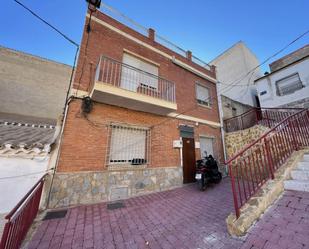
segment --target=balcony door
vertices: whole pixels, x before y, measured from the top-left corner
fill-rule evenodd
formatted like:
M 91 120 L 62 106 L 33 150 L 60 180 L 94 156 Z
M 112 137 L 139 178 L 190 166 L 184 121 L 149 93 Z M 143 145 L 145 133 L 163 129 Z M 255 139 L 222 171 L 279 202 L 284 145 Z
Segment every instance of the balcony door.
M 149 91 L 157 91 L 158 85 L 158 67 L 153 64 L 147 62 L 138 58 L 127 53 L 123 53 L 123 62 L 121 78 L 121 88 L 123 88 L 135 92 L 139 92 L 143 93 L 145 91 L 149 92 Z

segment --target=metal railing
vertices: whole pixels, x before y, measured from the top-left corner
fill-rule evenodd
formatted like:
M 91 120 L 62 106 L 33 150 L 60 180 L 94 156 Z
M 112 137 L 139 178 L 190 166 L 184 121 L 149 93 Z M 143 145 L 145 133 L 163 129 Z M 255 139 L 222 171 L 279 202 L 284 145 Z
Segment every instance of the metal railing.
M 99 63 L 97 67 L 96 76 L 96 81 L 111 85 L 115 87 L 121 88 L 133 92 L 135 92 L 163 100 L 175 103 L 176 102 L 175 91 L 175 84 L 172 82 L 162 78 L 129 65 L 123 63 L 105 56 L 101 56 Z
M 129 27 L 139 33 L 147 37 L 148 37 L 149 33 L 149 29 L 128 17 L 105 3 L 102 3 L 102 8 L 105 8 L 105 13 L 109 15 L 125 25 Z M 187 52 L 188 51 L 184 49 L 172 42 L 166 38 L 156 33 L 155 34 L 155 41 L 161 45 L 186 58 Z M 211 70 L 211 69 L 210 65 L 199 58 L 195 56 L 192 56 L 192 62 L 197 64 L 207 69 L 207 70 Z
M 246 129 L 258 124 L 269 127 L 270 128 L 277 124 L 284 119 L 302 109 L 300 108 L 253 108 L 240 115 L 224 120 L 224 128 L 226 132 L 232 132 Z
M 19 248 L 29 229 L 38 212 L 41 195 L 44 182 L 46 175 L 44 175 L 31 189 L 20 201 L 11 211 L 5 218 L 7 221 L 5 225 L 0 243 L 0 249 L 15 249 Z
M 268 179 L 274 179 L 274 173 L 289 157 L 293 152 L 304 146 L 309 146 L 309 112 L 306 108 L 290 115 L 277 124 L 270 130 L 255 141 L 247 146 L 237 154 L 226 162 L 229 168 L 229 172 L 231 179 L 233 197 L 235 210 L 237 218 L 240 216 L 240 209 L 262 186 Z

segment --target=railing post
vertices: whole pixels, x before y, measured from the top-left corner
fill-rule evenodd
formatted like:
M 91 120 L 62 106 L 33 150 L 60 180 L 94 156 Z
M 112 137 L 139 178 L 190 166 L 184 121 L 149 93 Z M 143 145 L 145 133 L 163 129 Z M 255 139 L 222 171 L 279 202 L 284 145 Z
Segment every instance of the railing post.
M 269 111 L 265 110 L 267 121 L 268 127 L 271 128 L 269 117 L 268 112 Z
M 10 220 L 8 220 L 5 225 L 1 239 L 0 244 L 0 249 L 2 249 L 6 248 L 7 241 L 10 228 Z
M 271 179 L 274 179 L 274 172 L 272 158 L 271 158 L 269 145 L 266 136 L 264 139 L 264 142 L 266 150 L 266 154 L 269 168 Z
M 240 215 L 239 205 L 238 204 L 236 189 L 235 184 L 235 179 L 233 174 L 232 163 L 230 163 L 229 165 L 228 163 L 229 172 L 231 180 L 232 190 L 233 195 L 234 205 L 236 216 L 238 219 Z
M 289 119 L 288 124 L 289 130 L 291 134 L 289 135 L 293 137 L 292 138 L 295 150 L 298 151 L 299 147 L 298 149 L 298 144 L 296 139 L 295 136 L 296 136 L 295 131 L 293 128 L 293 126 L 290 120 Z

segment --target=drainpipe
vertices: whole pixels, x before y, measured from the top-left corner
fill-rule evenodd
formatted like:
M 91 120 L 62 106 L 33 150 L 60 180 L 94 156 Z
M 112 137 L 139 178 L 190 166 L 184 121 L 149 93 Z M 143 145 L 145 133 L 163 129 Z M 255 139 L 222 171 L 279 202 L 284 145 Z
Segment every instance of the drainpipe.
M 223 148 L 224 158 L 225 162 L 227 160 L 227 156 L 225 144 L 225 137 L 224 139 L 225 134 L 223 121 L 223 117 L 222 102 L 221 96 L 218 91 L 218 88 L 217 91 L 217 99 L 219 114 L 220 123 L 221 135 L 222 144 Z M 218 82 L 217 83 L 218 85 Z

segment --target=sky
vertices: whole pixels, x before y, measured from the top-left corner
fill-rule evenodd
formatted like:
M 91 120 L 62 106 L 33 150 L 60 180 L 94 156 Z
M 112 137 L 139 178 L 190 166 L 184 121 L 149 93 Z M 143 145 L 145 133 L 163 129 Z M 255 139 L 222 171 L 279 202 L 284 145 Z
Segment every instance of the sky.
M 213 59 L 237 42 L 241 40 L 255 53 L 258 59 L 262 61 L 283 47 L 298 36 L 309 29 L 309 0 L 257 0 L 253 1 L 243 0 L 158 0 L 154 1 L 136 0 L 106 0 L 102 2 L 111 6 L 147 28 L 154 28 L 158 34 L 163 36 L 186 50 L 191 50 L 193 54 L 207 62 Z M 2 0 L 0 11 L 0 45 L 71 65 L 74 59 L 75 47 L 44 24 L 36 19 L 12 0 Z M 87 6 L 86 0 L 47 0 L 43 1 L 37 0 L 19 0 L 45 19 L 57 27 L 73 40 L 80 44 Z M 279 58 L 309 43 L 309 35 L 307 35 L 275 58 Z M 268 63 L 261 69 L 264 71 L 268 70 Z M 106 12 L 106 9 L 101 7 L 101 12 Z

